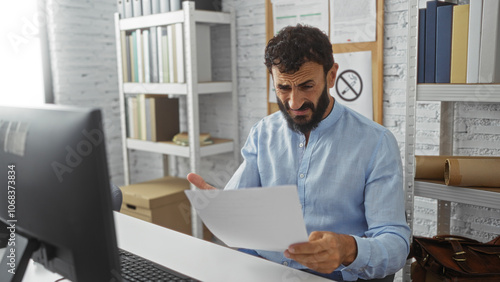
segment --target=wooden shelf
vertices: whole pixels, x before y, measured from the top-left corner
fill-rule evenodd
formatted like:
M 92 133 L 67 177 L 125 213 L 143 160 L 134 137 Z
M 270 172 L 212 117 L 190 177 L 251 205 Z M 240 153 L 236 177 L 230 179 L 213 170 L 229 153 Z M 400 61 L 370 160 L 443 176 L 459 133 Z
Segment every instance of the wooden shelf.
M 500 102 L 500 84 L 417 84 L 417 101 L 442 101 L 451 102 L 455 101 L 468 102 Z
M 151 152 L 172 155 L 176 156 L 190 158 L 189 146 L 181 146 L 171 141 L 157 142 L 148 141 L 133 139 L 128 138 L 126 143 L 128 149 L 132 149 Z M 233 152 L 234 148 L 234 144 L 233 140 L 228 139 L 212 138 L 214 144 L 200 146 L 200 156 L 203 157 L 229 152 Z
M 469 204 L 497 209 L 500 205 L 500 188 L 470 187 L 464 187 L 448 186 L 443 183 L 445 182 L 417 179 L 416 178 L 415 183 L 414 195 L 417 196 L 460 203 Z

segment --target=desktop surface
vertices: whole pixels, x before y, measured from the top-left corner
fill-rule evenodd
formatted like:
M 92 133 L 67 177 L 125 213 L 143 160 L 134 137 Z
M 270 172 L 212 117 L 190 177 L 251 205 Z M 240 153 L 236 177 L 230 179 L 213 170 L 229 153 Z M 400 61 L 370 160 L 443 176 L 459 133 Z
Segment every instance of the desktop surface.
M 120 213 L 114 212 L 116 234 L 118 242 L 118 247 L 198 280 L 210 282 L 237 281 L 247 282 L 262 281 L 332 281 L 327 279 L 259 258 L 225 247 L 189 236 L 163 227 L 140 220 Z M 62 277 L 61 276 L 46 270 L 40 265 L 30 262 L 23 281 L 28 282 L 35 282 L 54 281 Z

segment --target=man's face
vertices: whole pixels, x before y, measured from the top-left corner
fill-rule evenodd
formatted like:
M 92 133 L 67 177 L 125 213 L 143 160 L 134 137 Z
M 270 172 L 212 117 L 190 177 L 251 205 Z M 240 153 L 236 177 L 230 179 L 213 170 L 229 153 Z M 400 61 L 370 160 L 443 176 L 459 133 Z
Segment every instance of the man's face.
M 272 68 L 272 72 L 279 108 L 284 115 L 290 128 L 296 131 L 306 134 L 316 127 L 322 119 L 326 117 L 329 113 L 328 109 L 331 109 L 330 104 L 333 103 L 333 99 L 328 93 L 328 89 L 332 87 L 335 80 L 335 76 L 338 65 L 335 64 L 325 77 L 323 66 L 314 62 L 307 62 L 302 65 L 298 71 L 293 74 L 281 73 L 276 66 Z

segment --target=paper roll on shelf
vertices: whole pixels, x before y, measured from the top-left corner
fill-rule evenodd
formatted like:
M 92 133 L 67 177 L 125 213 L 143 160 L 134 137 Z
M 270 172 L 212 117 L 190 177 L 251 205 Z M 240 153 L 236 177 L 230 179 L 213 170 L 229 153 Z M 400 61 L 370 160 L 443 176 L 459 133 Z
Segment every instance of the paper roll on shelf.
M 500 159 L 496 158 L 486 159 L 474 159 L 470 158 L 466 159 L 458 158 L 454 158 L 445 160 L 444 175 L 446 185 L 455 186 L 486 187 L 500 187 Z
M 432 156 L 417 155 L 415 158 L 415 179 L 421 179 L 444 180 L 444 173 L 445 161 L 448 159 L 478 159 L 482 160 L 485 159 L 489 160 L 492 159 L 496 159 L 500 160 L 500 157 L 471 156 L 451 156 L 447 155 L 437 156 Z

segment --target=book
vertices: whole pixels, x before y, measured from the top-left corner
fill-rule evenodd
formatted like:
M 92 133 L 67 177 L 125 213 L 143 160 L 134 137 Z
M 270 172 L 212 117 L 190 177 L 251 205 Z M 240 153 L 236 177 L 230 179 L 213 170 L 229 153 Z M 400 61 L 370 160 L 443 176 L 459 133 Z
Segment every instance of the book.
M 202 24 L 196 24 L 197 59 L 198 77 L 198 82 L 205 82 L 212 81 L 211 53 L 211 31 L 210 26 Z
M 434 82 L 439 83 L 449 83 L 450 81 L 451 58 L 452 38 L 453 9 L 453 6 L 442 6 L 437 8 L 436 19 L 436 43 L 435 74 L 435 78 Z
M 158 27 L 151 27 L 150 30 L 150 37 L 149 52 L 150 58 L 149 56 L 150 62 L 149 60 L 150 68 L 150 81 L 154 83 L 155 83 L 159 82 L 159 78 L 158 63 L 159 63 L 158 56 L 158 48 L 157 35 L 157 31 Z
M 129 82 L 129 75 L 130 65 L 129 53 L 128 48 L 129 48 L 128 44 L 128 40 L 127 36 L 126 31 L 120 31 L 120 37 L 122 64 L 122 71 L 123 81 L 125 82 Z
M 146 84 L 151 82 L 150 70 L 150 36 L 149 29 L 146 29 L 142 31 L 142 36 L 143 50 L 142 55 L 143 53 L 143 60 L 144 76 L 143 80 Z
M 173 137 L 173 141 L 177 144 L 183 146 L 188 146 L 189 144 L 189 137 L 187 132 L 182 132 L 177 134 Z M 200 145 L 206 145 L 213 144 L 213 141 L 209 133 L 200 133 Z
M 164 83 L 168 83 L 172 82 L 170 79 L 170 62 L 169 58 L 170 54 L 169 43 L 168 36 L 167 27 L 162 27 L 161 41 L 162 47 L 162 59 L 161 57 L 162 65 L 162 75 L 163 81 Z
M 137 102 L 137 97 L 133 96 L 134 97 L 127 97 L 127 120 L 128 138 L 137 139 L 139 139 L 138 135 L 139 129 L 138 118 L 138 114 L 137 109 L 138 111 Z
M 176 49 L 177 44 L 175 42 L 176 38 L 175 34 L 176 30 L 174 25 L 168 25 L 166 28 L 167 32 L 166 37 L 167 41 L 168 67 L 169 82 L 172 83 L 176 83 L 177 81 L 177 68 L 176 63 L 177 65 L 176 54 L 177 54 Z
M 500 83 L 500 1 L 493 0 L 485 1 L 483 3 L 482 25 L 480 49 L 479 78 L 479 83 Z
M 169 58 L 175 60 L 174 67 L 174 83 L 185 83 L 184 64 L 184 46 L 183 29 L 183 25 L 179 23 L 173 25 L 175 30 L 173 37 L 175 47 L 174 52 L 174 57 Z M 170 10 L 173 11 L 182 10 L 182 0 L 170 0 Z
M 165 141 L 171 141 L 175 135 L 175 134 L 179 132 L 179 100 L 162 96 L 163 97 L 152 97 L 150 94 L 146 100 L 146 105 L 149 105 L 149 115 L 151 136 L 149 140 L 154 142 Z
M 146 140 L 146 134 L 147 136 L 146 129 L 146 114 L 145 109 L 146 109 L 145 105 L 145 101 L 146 97 L 145 94 L 140 94 L 138 95 L 137 96 L 137 107 L 138 127 L 138 139 L 142 140 Z
M 127 137 L 130 138 L 136 139 L 137 138 L 135 134 L 137 118 L 136 120 L 136 106 L 137 108 L 136 101 L 136 97 L 127 97 L 127 105 L 126 103 L 127 109 L 127 116 L 126 114 L 127 122 Z
M 426 10 L 425 8 L 423 9 L 419 9 L 419 15 L 418 42 L 418 48 L 417 71 L 417 83 L 423 83 L 425 82 L 424 78 L 425 74 L 425 30 L 426 24 L 425 26 L 426 20 L 425 22 L 426 14 Z
M 151 110 L 151 105 L 150 100 L 153 98 L 145 98 L 144 108 L 145 116 L 145 122 L 144 126 L 145 128 L 145 140 L 151 141 L 152 139 L 152 127 L 151 125 L 152 121 L 151 114 L 152 108 Z
M 453 18 L 451 52 L 451 62 L 450 79 L 450 83 L 466 83 L 467 79 L 467 50 L 468 38 L 469 16 L 469 4 L 465 5 L 461 5 L 453 6 Z
M 175 82 L 180 83 L 184 83 L 185 81 L 185 75 L 184 70 L 185 72 L 184 63 L 184 45 L 183 28 L 183 24 L 175 24 L 175 35 L 174 33 L 175 39 L 175 48 L 176 72 L 176 78 L 177 78 Z
M 437 7 L 441 6 L 450 5 L 455 5 L 447 2 L 429 1 L 426 7 L 426 28 L 425 51 L 425 72 L 424 79 L 425 83 L 435 83 L 436 54 L 436 27 Z
M 135 38 L 136 40 L 135 46 L 136 44 L 136 49 L 135 49 L 137 53 L 136 56 L 136 60 L 137 78 L 138 78 L 137 82 L 142 83 L 144 82 L 144 66 L 143 62 L 144 58 L 143 56 L 144 54 L 143 52 L 142 33 L 140 29 L 135 30 L 136 36 Z
M 137 82 L 139 81 L 138 74 L 138 70 L 137 65 L 138 67 L 137 59 L 138 61 L 137 54 L 137 38 L 136 40 L 137 35 L 137 31 L 133 31 L 131 32 L 130 41 L 131 50 L 130 48 L 131 55 L 130 53 L 131 61 L 132 83 L 133 82 Z
M 483 0 L 470 0 L 469 15 L 468 43 L 467 58 L 467 83 L 478 83 L 479 71 L 479 62 L 480 50 L 481 34 L 482 12 Z

